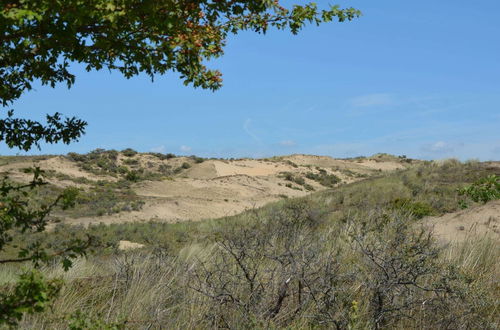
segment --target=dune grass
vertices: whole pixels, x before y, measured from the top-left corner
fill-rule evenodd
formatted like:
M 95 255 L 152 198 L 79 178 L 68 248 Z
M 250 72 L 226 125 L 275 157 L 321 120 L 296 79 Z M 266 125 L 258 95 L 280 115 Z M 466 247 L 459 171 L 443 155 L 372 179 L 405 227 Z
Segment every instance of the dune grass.
M 500 245 L 491 237 L 471 237 L 462 243 L 440 244 L 419 223 L 422 212 L 437 215 L 460 209 L 460 196 L 456 190 L 498 170 L 477 162 L 463 163 L 451 160 L 440 164 L 428 163 L 409 169 L 310 195 L 305 198 L 285 200 L 235 216 L 220 219 L 172 224 L 157 222 L 97 225 L 86 228 L 60 225 L 52 232 L 38 234 L 35 238 L 53 246 L 69 237 L 88 234 L 100 237 L 100 246 L 86 259 L 81 259 L 66 273 L 57 265 L 48 265 L 42 270 L 46 277 L 64 279 L 65 285 L 51 309 L 41 314 L 26 315 L 19 326 L 26 329 L 107 328 L 155 329 L 244 328 L 301 328 L 374 329 L 390 328 L 495 329 L 500 325 L 499 310 Z M 126 252 L 116 250 L 117 242 L 124 239 L 146 244 L 147 248 Z M 0 270 L 0 282 L 5 288 L 19 269 L 11 267 Z

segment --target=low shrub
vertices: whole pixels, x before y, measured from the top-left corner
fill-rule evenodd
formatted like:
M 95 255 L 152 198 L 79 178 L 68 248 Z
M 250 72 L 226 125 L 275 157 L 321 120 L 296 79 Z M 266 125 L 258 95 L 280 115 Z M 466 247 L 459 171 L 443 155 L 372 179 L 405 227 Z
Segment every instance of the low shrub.
M 133 149 L 129 148 L 125 149 L 120 152 L 125 156 L 128 157 L 132 157 L 136 155 L 137 154 L 139 153 Z
M 308 172 L 306 175 L 306 178 L 313 180 L 317 182 L 326 187 L 334 187 L 336 184 L 341 182 L 340 178 L 333 174 L 329 174 L 323 169 L 319 169 L 319 173 Z
M 400 198 L 396 198 L 391 204 L 392 209 L 400 210 L 409 212 L 413 215 L 418 219 L 435 214 L 435 211 L 432 206 L 424 202 L 417 202 L 410 199 Z
M 480 179 L 476 181 L 472 184 L 464 187 L 458 190 L 459 194 L 467 197 L 471 199 L 475 202 L 485 203 L 492 200 L 500 199 L 500 176 L 493 174 L 486 177 Z
M 137 165 L 139 164 L 139 160 L 135 159 L 124 159 L 123 162 L 124 164 L 129 165 Z
M 165 153 L 150 153 L 150 155 L 154 156 L 161 160 L 166 160 L 171 159 L 176 157 L 176 155 L 171 153 L 163 154 Z
M 199 163 L 203 163 L 205 160 L 204 158 L 195 156 L 196 155 L 193 155 L 189 157 L 196 163 L 199 164 Z
M 303 177 L 298 174 L 294 174 L 290 172 L 281 172 L 278 176 L 288 181 L 294 182 L 295 183 L 299 185 L 304 185 L 305 183 L 305 181 Z

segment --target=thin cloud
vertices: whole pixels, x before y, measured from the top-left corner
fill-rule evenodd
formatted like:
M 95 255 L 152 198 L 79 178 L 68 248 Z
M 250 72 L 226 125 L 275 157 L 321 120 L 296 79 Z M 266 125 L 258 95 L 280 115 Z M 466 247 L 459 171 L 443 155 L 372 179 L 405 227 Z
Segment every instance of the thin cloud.
M 380 93 L 378 94 L 369 94 L 356 97 L 349 100 L 349 104 L 354 107 L 359 108 L 363 108 L 379 106 L 384 106 L 393 105 L 395 102 L 393 95 Z
M 181 151 L 184 152 L 188 152 L 192 150 L 192 148 L 190 146 L 182 145 L 180 148 Z
M 433 153 L 448 153 L 452 152 L 456 149 L 455 148 L 452 144 L 442 141 L 438 141 L 436 142 L 431 144 L 427 144 L 421 147 L 424 152 Z
M 150 152 L 165 153 L 166 151 L 166 147 L 163 145 L 155 147 L 154 147 L 150 149 L 152 151 Z
M 284 141 L 280 141 L 279 143 L 281 146 L 290 147 L 296 146 L 298 144 L 295 141 L 291 140 L 282 140 Z
M 253 140 L 260 143 L 261 141 L 259 137 L 251 130 L 251 125 L 253 121 L 253 120 L 249 118 L 247 119 L 246 119 L 243 125 L 243 129 L 245 133 L 249 135 Z

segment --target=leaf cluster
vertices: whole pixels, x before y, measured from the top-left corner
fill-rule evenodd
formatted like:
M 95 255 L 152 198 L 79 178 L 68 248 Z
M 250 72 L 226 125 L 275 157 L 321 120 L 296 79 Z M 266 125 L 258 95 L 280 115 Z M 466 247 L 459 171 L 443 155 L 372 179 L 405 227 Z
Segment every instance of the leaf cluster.
M 351 20 L 360 15 L 359 11 L 352 8 L 340 9 L 337 5 L 325 10 L 319 10 L 316 4 L 296 5 L 291 9 L 283 8 L 278 1 L 260 0 L 213 1 L 209 0 L 191 1 L 162 0 L 158 1 L 126 0 L 109 0 L 83 1 L 20 0 L 7 2 L 0 11 L 0 98 L 5 105 L 20 97 L 24 91 L 32 89 L 32 83 L 36 80 L 53 87 L 62 82 L 71 87 L 75 81 L 75 75 L 70 72 L 70 62 L 84 63 L 88 71 L 104 69 L 117 70 L 128 78 L 144 73 L 152 78 L 170 71 L 177 72 L 186 84 L 213 90 L 220 88 L 222 83 L 221 72 L 207 68 L 204 63 L 222 55 L 228 34 L 235 34 L 243 30 L 251 30 L 258 33 L 264 33 L 271 27 L 283 30 L 288 29 L 295 35 L 308 23 L 318 24 L 336 19 L 340 22 Z
M 486 177 L 480 179 L 470 185 L 463 187 L 458 190 L 459 194 L 466 196 L 473 200 L 474 202 L 478 202 L 485 203 L 492 200 L 500 199 L 500 176 L 493 174 Z

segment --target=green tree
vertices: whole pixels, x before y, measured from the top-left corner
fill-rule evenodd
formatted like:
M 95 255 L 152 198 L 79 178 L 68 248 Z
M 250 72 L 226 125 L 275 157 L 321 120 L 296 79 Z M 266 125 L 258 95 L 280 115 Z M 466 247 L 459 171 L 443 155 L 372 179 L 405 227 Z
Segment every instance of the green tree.
M 37 82 L 54 87 L 59 83 L 65 83 L 69 88 L 75 83 L 75 76 L 70 71 L 70 63 L 83 63 L 88 71 L 106 69 L 120 71 L 127 79 L 143 73 L 153 78 L 168 72 L 176 72 L 186 85 L 216 90 L 222 86 L 221 72 L 204 66 L 209 60 L 221 56 L 228 36 L 247 29 L 261 34 L 272 28 L 298 33 L 306 24 L 319 24 L 336 20 L 340 22 L 352 20 L 361 14 L 358 10 L 351 8 L 342 9 L 335 5 L 321 11 L 314 3 L 284 8 L 278 0 L 150 0 L 8 0 L 0 2 L 0 97 L 5 113 L 0 120 L 0 141 L 9 147 L 27 151 L 35 147 L 40 148 L 41 143 L 69 143 L 79 139 L 84 133 L 86 122 L 76 118 L 63 118 L 61 114 L 47 115 L 46 123 L 14 117 L 14 111 L 4 109 L 10 106 Z M 74 203 L 75 191 L 70 188 L 52 202 L 35 208 L 28 192 L 46 183 L 41 169 L 33 169 L 34 179 L 27 185 L 16 184 L 4 176 L 0 188 L 0 253 L 12 242 L 12 231 L 19 230 L 26 234 L 45 230 L 48 215 L 55 206 L 69 207 Z M 14 324 L 26 312 L 39 312 L 57 292 L 55 285 L 42 280 L 38 274 L 23 275 L 15 288 L 0 296 L 0 323 Z M 84 254 L 89 241 L 73 241 L 60 251 L 50 254 L 39 244 L 20 247 L 17 258 L 0 259 L 1 264 L 30 261 L 36 266 L 59 255 L 65 268 L 71 267 L 71 259 Z

